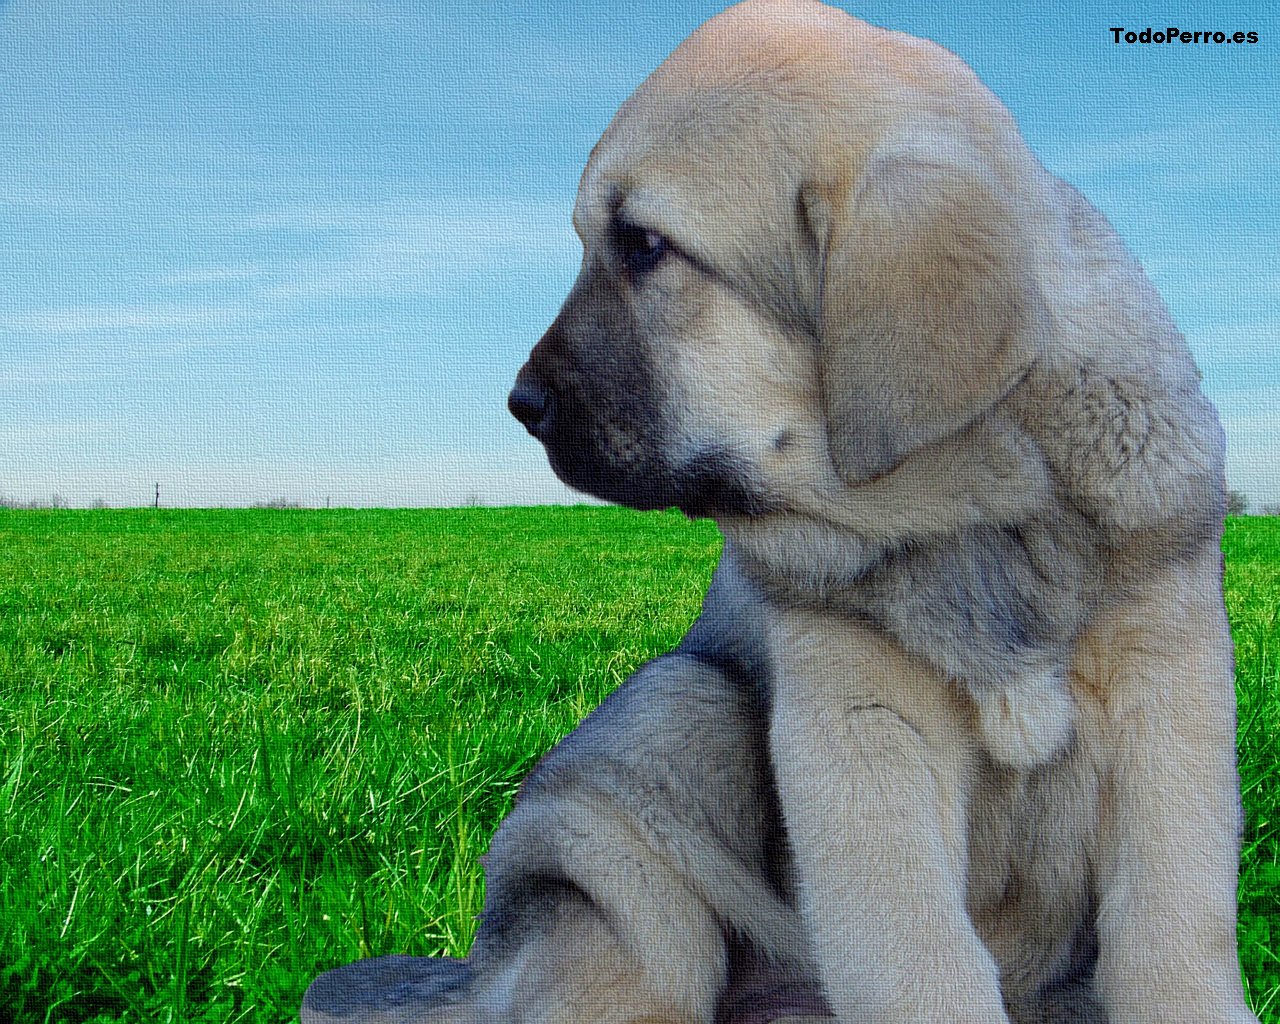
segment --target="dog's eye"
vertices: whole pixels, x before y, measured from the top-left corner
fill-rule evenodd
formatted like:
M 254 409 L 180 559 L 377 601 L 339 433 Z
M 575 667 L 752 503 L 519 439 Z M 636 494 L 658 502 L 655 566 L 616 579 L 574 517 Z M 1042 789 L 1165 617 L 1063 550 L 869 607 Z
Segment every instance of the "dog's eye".
M 650 272 L 668 255 L 670 248 L 665 238 L 657 232 L 634 225 L 623 223 L 616 225 L 616 243 L 623 266 L 630 273 L 638 275 Z

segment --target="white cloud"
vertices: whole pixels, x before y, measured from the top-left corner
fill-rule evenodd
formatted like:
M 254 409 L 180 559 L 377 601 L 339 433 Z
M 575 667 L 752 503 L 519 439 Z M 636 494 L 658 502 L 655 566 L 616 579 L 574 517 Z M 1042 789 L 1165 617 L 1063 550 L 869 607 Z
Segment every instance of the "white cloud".
M 250 300 L 264 310 L 278 311 L 280 306 L 338 296 L 378 296 L 427 293 L 470 275 L 533 271 L 558 271 L 569 279 L 580 260 L 580 246 L 570 224 L 571 200 L 500 197 L 446 198 L 340 203 L 329 201 L 290 204 L 253 216 L 242 226 L 281 237 L 261 249 L 279 252 L 298 245 L 286 236 L 319 233 L 319 238 L 305 241 L 302 254 L 246 264 L 204 265 L 196 271 L 166 275 L 163 284 L 205 283 L 246 283 Z M 230 316 L 245 312 L 244 306 L 226 310 Z
M 181 10 L 184 15 L 205 15 L 248 18 L 307 18 L 332 18 L 363 20 L 384 19 L 396 12 L 385 3 L 374 0 L 183 0 Z M 105 9 L 100 0 L 60 0 L 56 9 L 58 18 L 75 17 L 109 18 L 126 14 L 132 17 L 171 16 L 175 8 L 166 0 L 133 0 L 127 8 Z M 7 5 L 0 1 L 0 12 Z
M 1280 437 L 1280 384 L 1267 391 L 1255 394 L 1253 400 L 1239 411 L 1222 416 L 1227 435 L 1227 477 L 1231 487 L 1241 489 L 1249 496 L 1252 506 L 1280 503 L 1280 459 L 1277 455 L 1276 439 Z
M 328 235 L 287 256 L 298 244 L 275 240 L 259 251 L 282 254 L 249 262 L 203 262 L 158 273 L 151 284 L 154 293 L 201 286 L 204 292 L 198 300 L 163 298 L 148 302 L 110 303 L 18 310 L 0 314 L 0 331 L 21 335 L 104 335 L 114 332 L 145 332 L 156 336 L 184 334 L 189 340 L 178 348 L 215 342 L 220 332 L 240 334 L 267 318 L 277 319 L 300 304 L 333 297 L 373 297 L 426 294 L 470 275 L 558 270 L 568 279 L 576 268 L 581 250 L 571 228 L 569 204 L 555 200 L 494 197 L 474 199 L 413 200 L 408 202 L 291 204 L 254 217 L 239 226 L 274 233 L 324 232 Z M 228 299 L 209 301 L 209 289 L 225 289 Z
M 297 262 L 296 267 L 307 271 L 314 266 L 331 272 L 340 268 L 358 277 L 376 277 L 388 271 L 415 274 L 427 270 L 459 270 L 531 264 L 544 267 L 548 261 L 570 263 L 578 259 L 579 247 L 571 225 L 572 199 L 526 198 L 505 196 L 428 198 L 379 202 L 336 203 L 329 201 L 285 205 L 249 219 L 248 228 L 281 232 L 332 232 L 331 249 L 338 250 L 335 256 Z
M 1225 116 L 1168 129 L 1144 130 L 1121 136 L 1097 135 L 1043 148 L 1044 161 L 1069 181 L 1126 175 L 1138 170 L 1145 172 L 1144 189 L 1177 188 L 1213 189 L 1238 187 L 1247 182 L 1259 185 L 1270 182 L 1280 155 L 1280 140 L 1268 125 L 1245 123 L 1236 118 Z
M 246 304 L 216 305 L 186 305 L 169 302 L 156 303 L 82 306 L 16 312 L 0 317 L 0 331 L 49 334 L 76 334 L 109 331 L 153 330 L 164 331 L 193 328 L 212 330 L 244 324 L 254 318 L 254 310 Z
M 1204 389 L 1218 408 L 1227 437 L 1227 475 L 1231 486 L 1244 490 L 1256 504 L 1280 502 L 1280 423 L 1280 321 L 1258 321 L 1254 322 L 1201 324 L 1187 330 L 1188 341 L 1204 374 Z
M 1276 380 L 1280 380 L 1280 321 L 1221 322 L 1187 324 L 1183 330 L 1199 365 L 1206 370 L 1219 365 L 1235 365 L 1243 363 L 1258 367 Z
M 249 282 L 261 279 L 272 272 L 271 264 L 260 263 L 239 263 L 195 265 L 184 269 L 161 275 L 154 283 L 160 288 L 183 287 L 196 285 L 223 284 L 233 282 Z

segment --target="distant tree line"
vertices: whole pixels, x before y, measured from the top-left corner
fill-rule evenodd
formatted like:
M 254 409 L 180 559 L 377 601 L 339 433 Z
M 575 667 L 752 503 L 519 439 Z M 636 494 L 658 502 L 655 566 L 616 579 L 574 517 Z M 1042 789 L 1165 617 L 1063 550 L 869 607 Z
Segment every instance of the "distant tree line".
M 42 499 L 22 500 L 0 495 L 0 509 L 25 509 L 29 510 L 46 509 L 59 509 L 71 507 L 67 501 L 59 494 L 55 493 L 49 499 Z M 103 509 L 109 507 L 105 499 L 95 499 L 90 507 L 97 509 Z
M 0 495 L 0 509 L 21 509 L 30 510 L 67 508 L 72 507 L 61 494 L 55 493 L 47 499 L 24 500 Z M 1227 514 L 1234 517 L 1248 513 L 1250 502 L 1246 493 L 1238 489 L 1229 489 L 1227 497 Z M 310 507 L 300 502 L 282 497 L 253 502 L 250 507 L 260 509 L 301 509 Z M 1266 516 L 1280 516 L 1280 503 L 1265 503 L 1258 508 L 1255 514 Z M 489 504 L 482 495 L 472 492 L 467 495 L 462 504 L 468 508 Z M 95 509 L 105 509 L 110 507 L 105 499 L 97 498 L 87 507 Z M 332 502 L 326 498 L 325 507 L 329 507 Z
M 1232 489 L 1228 491 L 1227 504 L 1227 515 L 1245 515 L 1249 507 L 1249 500 L 1245 492 L 1237 489 Z M 1267 503 L 1259 507 L 1257 514 L 1265 516 L 1280 516 L 1280 503 Z
M 25 500 L 0 495 L 0 509 L 36 510 L 64 509 L 73 507 L 62 495 L 54 494 L 50 498 Z M 300 502 L 281 497 L 255 502 L 249 507 L 263 509 L 302 509 L 308 507 Z M 97 509 L 106 509 L 110 507 L 106 500 L 99 498 L 86 507 Z

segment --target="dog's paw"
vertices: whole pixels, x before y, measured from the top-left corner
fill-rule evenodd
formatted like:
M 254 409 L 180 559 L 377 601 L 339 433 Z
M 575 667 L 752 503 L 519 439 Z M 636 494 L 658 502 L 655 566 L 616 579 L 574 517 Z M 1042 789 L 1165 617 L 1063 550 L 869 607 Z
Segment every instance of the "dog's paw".
M 972 691 L 978 712 L 979 728 L 987 750 L 994 759 L 1015 768 L 1026 770 L 1045 764 L 1068 745 L 1074 732 L 1075 708 L 1064 678 L 1055 671 L 1028 675 L 999 686 L 985 686 Z

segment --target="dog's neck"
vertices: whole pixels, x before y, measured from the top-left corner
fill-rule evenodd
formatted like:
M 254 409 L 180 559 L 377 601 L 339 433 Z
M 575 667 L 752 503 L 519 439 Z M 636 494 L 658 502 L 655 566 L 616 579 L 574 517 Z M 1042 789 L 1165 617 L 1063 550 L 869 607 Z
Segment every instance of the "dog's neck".
M 716 522 L 745 574 L 771 602 L 787 605 L 800 604 L 833 607 L 845 604 L 848 593 L 881 561 L 892 547 L 891 543 L 867 539 L 837 525 L 813 517 L 789 513 L 774 513 L 758 516 L 736 516 L 717 517 Z

